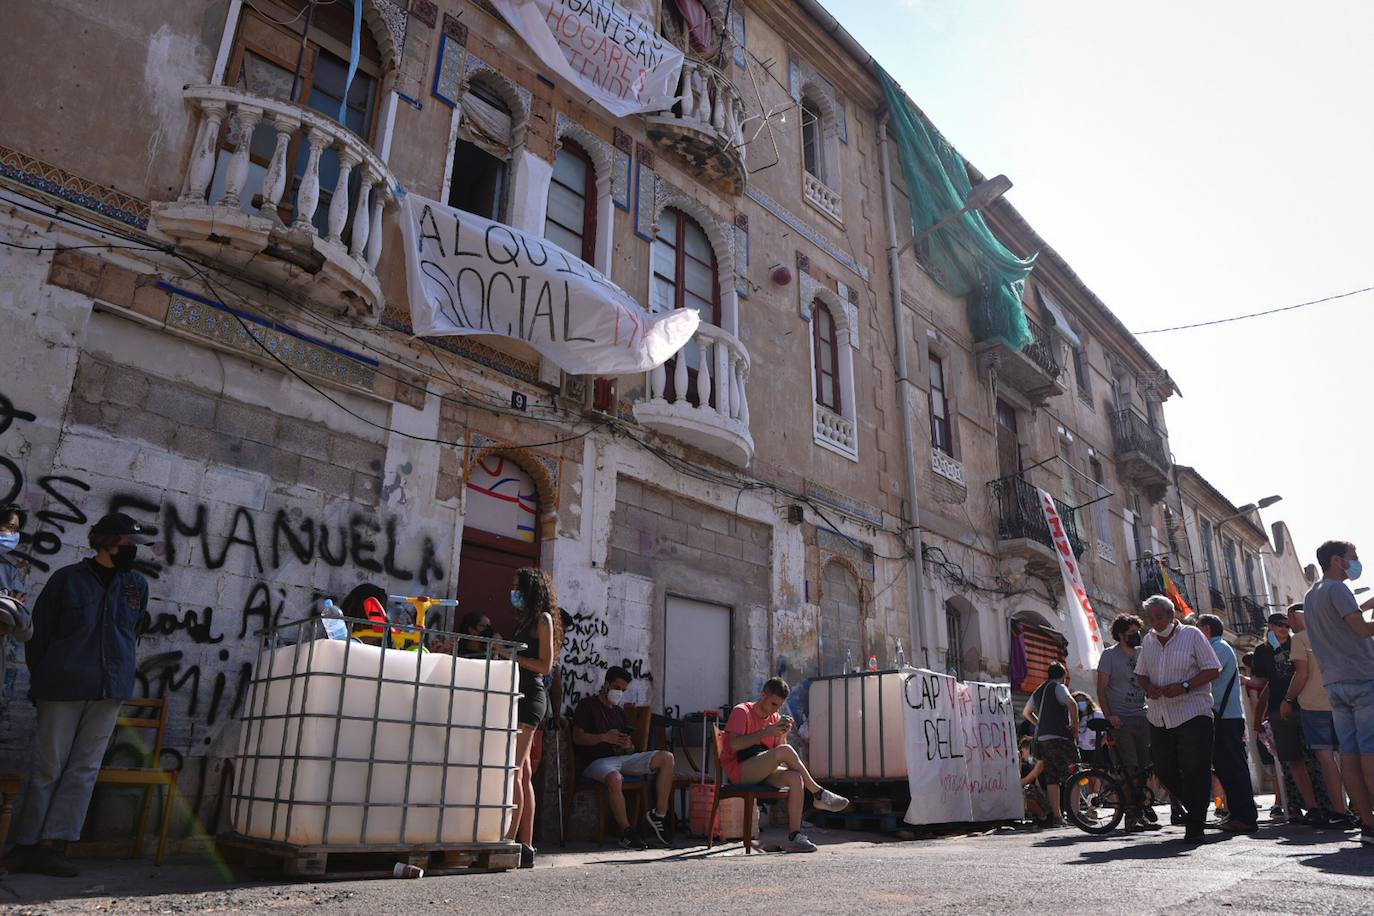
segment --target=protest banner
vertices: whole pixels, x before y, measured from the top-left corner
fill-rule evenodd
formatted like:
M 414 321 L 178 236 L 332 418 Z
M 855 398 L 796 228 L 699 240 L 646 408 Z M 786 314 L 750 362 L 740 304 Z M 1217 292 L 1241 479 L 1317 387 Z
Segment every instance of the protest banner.
M 1023 816 L 1022 794 L 1019 783 L 1019 764 L 1014 748 L 1010 684 L 960 683 L 953 677 L 917 668 L 904 675 L 905 720 L 907 769 L 911 800 L 905 817 L 906 823 L 921 824 L 1014 819 Z
M 700 320 L 696 311 L 687 308 L 655 316 L 591 266 L 538 236 L 410 193 L 404 197 L 401 219 L 406 255 L 407 288 L 413 331 L 418 336 L 490 334 L 520 339 L 570 373 L 606 376 L 646 371 L 662 364 L 692 339 Z
M 668 109 L 675 103 L 684 54 L 659 33 L 655 23 L 614 0 L 492 0 L 492 4 L 546 65 L 616 117 Z
M 1066 596 L 1069 629 L 1070 660 L 1080 669 L 1093 670 L 1097 668 L 1103 649 L 1095 613 L 1089 600 L 1078 563 L 1052 496 L 1044 490 L 1036 488 L 1058 560 Z

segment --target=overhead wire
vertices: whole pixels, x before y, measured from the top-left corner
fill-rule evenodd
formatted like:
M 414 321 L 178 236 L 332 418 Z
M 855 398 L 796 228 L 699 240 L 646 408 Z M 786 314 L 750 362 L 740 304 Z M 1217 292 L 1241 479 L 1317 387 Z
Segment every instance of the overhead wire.
M 1374 285 L 1313 300 L 1241 315 L 1169 327 L 1132 332 L 1137 336 L 1185 330 L 1219 325 L 1287 312 L 1342 299 L 1368 292 L 1374 291 Z

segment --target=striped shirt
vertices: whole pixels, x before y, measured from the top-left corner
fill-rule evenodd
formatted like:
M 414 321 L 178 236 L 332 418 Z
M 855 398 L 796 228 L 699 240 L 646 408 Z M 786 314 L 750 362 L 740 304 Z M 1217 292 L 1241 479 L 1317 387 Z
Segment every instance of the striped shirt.
M 1204 670 L 1220 670 L 1221 665 L 1206 636 L 1196 627 L 1179 624 L 1167 644 L 1162 644 L 1153 629 L 1146 635 L 1138 652 L 1136 674 L 1149 680 L 1152 687 L 1161 688 L 1195 678 Z M 1151 699 L 1146 713 L 1148 721 L 1153 725 L 1165 728 L 1174 728 L 1195 717 L 1213 715 L 1213 699 L 1210 685 L 1193 685 L 1191 690 L 1179 696 Z

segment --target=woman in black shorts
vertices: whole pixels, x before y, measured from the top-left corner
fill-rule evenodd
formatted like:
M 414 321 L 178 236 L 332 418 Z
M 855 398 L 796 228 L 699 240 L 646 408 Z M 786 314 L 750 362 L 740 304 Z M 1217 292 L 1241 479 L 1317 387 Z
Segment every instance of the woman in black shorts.
M 517 715 L 519 730 L 516 747 L 515 813 L 507 838 L 519 840 L 522 844 L 521 867 L 532 867 L 534 859 L 532 841 L 535 807 L 530 750 L 535 732 L 548 713 L 548 697 L 544 682 L 560 652 L 563 640 L 561 618 L 556 612 L 556 596 L 550 575 L 534 567 L 517 570 L 510 601 L 520 615 L 512 638 L 527 645 L 517 653 L 520 696 Z

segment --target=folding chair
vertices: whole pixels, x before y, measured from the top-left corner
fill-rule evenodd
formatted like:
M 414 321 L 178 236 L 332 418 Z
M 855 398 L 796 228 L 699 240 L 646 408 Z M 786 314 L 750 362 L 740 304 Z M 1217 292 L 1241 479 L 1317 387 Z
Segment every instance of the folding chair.
M 132 768 L 101 767 L 95 783 L 109 785 L 140 785 L 145 787 L 138 827 L 131 844 L 129 858 L 136 858 L 140 854 L 143 837 L 146 831 L 153 790 L 158 786 L 166 786 L 163 816 L 155 862 L 159 865 L 163 863 L 176 792 L 177 772 L 163 769 L 159 763 L 168 712 L 166 700 L 162 698 L 124 700 L 121 707 L 155 711 L 151 717 L 137 714 L 119 716 L 116 726 L 153 731 L 153 742 L 148 755 L 148 767 Z
M 716 819 L 721 800 L 731 798 L 743 799 L 744 811 L 744 833 L 743 844 L 747 855 L 752 853 L 752 837 L 754 826 L 755 803 L 760 800 L 786 799 L 790 790 L 765 783 L 751 784 L 724 784 L 724 766 L 716 764 L 716 789 L 707 831 L 708 835 L 708 850 L 714 845 Z M 709 723 L 716 743 L 718 759 L 723 758 L 728 734 L 722 731 L 712 719 Z

